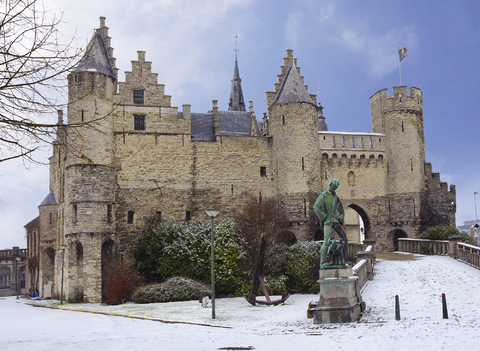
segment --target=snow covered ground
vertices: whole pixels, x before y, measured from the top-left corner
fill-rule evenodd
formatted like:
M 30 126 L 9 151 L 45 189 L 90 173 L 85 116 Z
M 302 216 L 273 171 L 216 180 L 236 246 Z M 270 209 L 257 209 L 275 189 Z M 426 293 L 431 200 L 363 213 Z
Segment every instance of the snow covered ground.
M 367 307 L 359 323 L 324 325 L 313 325 L 312 320 L 306 318 L 307 303 L 318 299 L 318 295 L 292 295 L 284 305 L 255 307 L 248 304 L 243 298 L 216 299 L 216 320 L 211 320 L 211 309 L 202 307 L 197 301 L 142 305 L 129 304 L 118 306 L 105 306 L 97 304 L 65 304 L 63 308 L 87 310 L 181 322 L 173 323 L 128 318 L 103 314 L 32 307 L 34 301 L 12 297 L 0 298 L 0 350 L 226 350 L 244 349 L 261 350 L 367 350 L 477 350 L 480 340 L 480 270 L 446 257 L 434 256 L 416 256 L 414 260 L 391 260 L 387 257 L 377 260 L 374 280 L 369 282 L 362 294 Z M 400 296 L 401 321 L 395 320 L 394 301 L 395 294 Z M 442 293 L 446 294 L 449 319 L 442 319 Z M 409 257 L 396 254 L 389 258 Z M 195 325 L 194 322 L 213 326 Z

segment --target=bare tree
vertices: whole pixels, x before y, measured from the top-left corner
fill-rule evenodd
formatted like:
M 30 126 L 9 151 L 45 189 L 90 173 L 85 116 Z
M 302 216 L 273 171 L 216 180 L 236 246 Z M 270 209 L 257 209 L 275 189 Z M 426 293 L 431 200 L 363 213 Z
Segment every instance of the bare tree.
M 58 28 L 61 21 L 61 16 L 50 15 L 40 0 L 3 0 L 0 4 L 0 162 L 22 157 L 32 160 L 32 153 L 47 143 L 52 142 L 57 128 L 57 124 L 49 121 L 49 116 L 53 116 L 62 104 L 61 100 L 66 94 L 66 76 L 81 56 L 81 49 L 73 48 L 72 41 L 63 44 L 59 38 Z

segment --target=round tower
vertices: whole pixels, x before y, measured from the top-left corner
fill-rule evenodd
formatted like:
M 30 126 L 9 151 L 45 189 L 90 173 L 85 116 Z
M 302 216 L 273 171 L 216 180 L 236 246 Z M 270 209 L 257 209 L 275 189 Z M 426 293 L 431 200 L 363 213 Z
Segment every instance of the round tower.
M 401 193 L 409 191 L 422 191 L 425 187 L 424 171 L 425 157 L 425 144 L 423 120 L 423 113 L 422 94 L 421 90 L 415 87 L 410 87 L 410 95 L 408 95 L 406 86 L 393 87 L 393 97 L 388 96 L 388 90 L 384 89 L 379 91 L 370 98 L 372 118 L 372 132 L 387 135 L 385 148 L 387 161 L 388 193 Z
M 110 41 L 105 23 L 105 19 L 101 17 L 101 27 L 97 29 L 87 48 L 84 58 L 68 76 L 69 100 L 67 138 L 66 142 L 68 151 L 64 159 L 65 164 L 64 183 L 64 202 L 61 207 L 61 229 L 64 233 L 64 243 L 67 247 L 65 254 L 65 264 L 68 269 L 66 279 L 65 296 L 70 301 L 100 302 L 102 298 L 101 294 L 104 277 L 102 272 L 105 259 L 102 255 L 104 245 L 108 245 L 111 252 L 111 243 L 115 229 L 115 172 L 112 160 L 114 155 L 113 112 L 115 105 L 113 99 L 116 92 L 116 72 L 112 64 Z
M 268 114 L 268 132 L 272 139 L 271 147 L 273 172 L 276 183 L 277 194 L 286 206 L 293 230 L 299 240 L 310 240 L 316 216 L 311 210 L 320 190 L 321 183 L 320 176 L 320 161 L 318 127 L 318 107 L 304 85 L 291 50 L 288 50 L 279 80 L 275 97 L 269 104 L 267 92 Z
M 423 117 L 422 92 L 419 88 L 411 87 L 408 95 L 406 86 L 393 87 L 393 96 L 388 96 L 388 90 L 384 89 L 379 91 L 370 98 L 372 121 L 372 132 L 385 134 L 384 145 L 386 157 L 386 169 L 387 193 L 386 198 L 387 202 L 386 215 L 387 225 L 385 229 L 392 237 L 388 241 L 394 243 L 398 237 L 413 237 L 420 232 L 421 224 L 424 217 L 423 211 L 424 207 L 426 187 L 425 178 L 425 147 Z

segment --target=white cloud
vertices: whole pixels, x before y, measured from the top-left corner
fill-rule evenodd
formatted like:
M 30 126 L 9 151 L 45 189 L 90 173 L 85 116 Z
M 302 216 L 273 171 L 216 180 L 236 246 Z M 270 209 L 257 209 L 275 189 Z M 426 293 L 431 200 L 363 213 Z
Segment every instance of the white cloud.
M 328 2 L 324 5 L 323 3 L 320 11 L 315 14 L 319 27 L 318 31 L 322 34 L 322 39 L 328 42 L 332 45 L 337 46 L 355 56 L 356 60 L 364 65 L 367 72 L 374 78 L 378 78 L 398 68 L 398 47 L 406 47 L 416 50 L 418 40 L 414 26 L 408 26 L 401 28 L 393 28 L 385 32 L 378 30 L 374 21 L 368 20 L 360 16 L 352 16 L 352 13 L 346 13 L 339 9 L 335 2 Z
M 287 22 L 285 33 L 287 43 L 293 47 L 295 47 L 298 45 L 299 33 L 298 34 L 299 27 L 300 21 L 301 23 L 302 14 L 298 12 L 294 13 L 290 13 L 288 17 Z

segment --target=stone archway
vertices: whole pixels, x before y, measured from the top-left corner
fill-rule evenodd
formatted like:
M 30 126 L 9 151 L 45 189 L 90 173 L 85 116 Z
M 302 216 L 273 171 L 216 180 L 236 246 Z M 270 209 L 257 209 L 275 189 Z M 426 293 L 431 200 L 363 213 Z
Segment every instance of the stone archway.
M 358 241 L 361 242 L 365 239 L 369 239 L 374 238 L 374 234 L 372 233 L 371 226 L 371 222 L 368 215 L 365 210 L 361 207 L 355 204 L 351 204 L 347 206 L 346 213 L 348 208 L 349 209 L 353 210 L 358 214 L 359 218 L 358 227 L 358 231 L 362 233 L 357 236 L 362 239 Z
M 85 284 L 83 264 L 83 244 L 79 241 L 74 241 L 71 246 L 71 251 L 72 253 L 69 257 L 69 262 L 72 285 L 69 291 L 69 301 L 74 302 L 84 302 L 84 284 Z
M 388 243 L 389 249 L 393 249 L 393 251 L 398 251 L 398 239 L 401 238 L 407 238 L 408 236 L 406 232 L 400 229 L 395 229 L 388 234 Z
M 102 284 L 102 302 L 104 302 L 106 294 L 107 286 L 107 281 L 109 272 L 114 266 L 117 260 L 118 256 L 117 251 L 117 247 L 114 241 L 109 239 L 103 243 L 101 251 L 101 262 Z
M 42 284 L 43 286 L 39 288 L 42 289 L 44 298 L 51 297 L 55 290 L 55 256 L 56 254 L 54 249 L 48 246 L 43 252 L 41 260 L 41 272 Z

